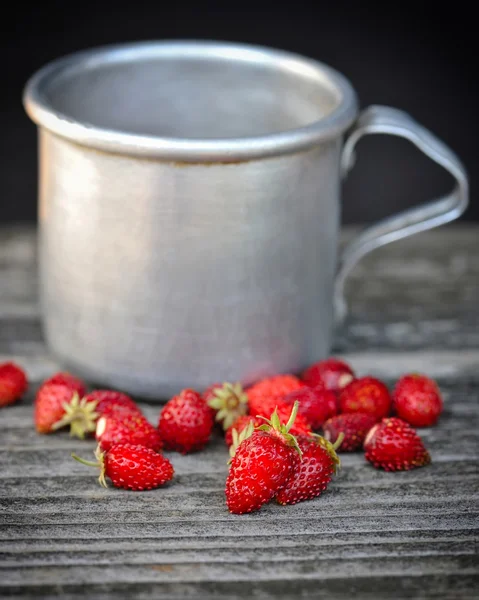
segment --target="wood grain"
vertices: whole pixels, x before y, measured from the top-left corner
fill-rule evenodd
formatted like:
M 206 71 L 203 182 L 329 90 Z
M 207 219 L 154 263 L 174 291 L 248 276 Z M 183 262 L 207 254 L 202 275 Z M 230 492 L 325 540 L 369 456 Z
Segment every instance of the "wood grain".
M 433 457 L 431 466 L 406 473 L 390 474 L 371 468 L 360 454 L 344 455 L 340 473 L 321 498 L 288 508 L 272 504 L 249 516 L 229 516 L 224 503 L 227 452 L 219 435 L 201 454 L 185 456 L 169 453 L 176 470 L 176 479 L 163 489 L 137 494 L 98 486 L 93 472 L 69 458 L 72 451 L 88 456 L 95 443 L 72 440 L 65 432 L 50 436 L 37 436 L 32 427 L 32 404 L 37 384 L 60 367 L 48 354 L 42 336 L 36 292 L 35 235 L 29 227 L 0 229 L 0 361 L 13 358 L 26 367 L 32 384 L 25 400 L 0 412 L 0 597 L 31 598 L 226 598 L 471 598 L 479 597 L 479 257 L 479 227 L 452 226 L 391 245 L 372 254 L 357 266 L 347 286 L 351 312 L 345 325 L 337 332 L 334 352 L 347 358 L 360 374 L 372 373 L 384 377 L 389 386 L 404 370 L 424 370 L 439 380 L 447 408 L 438 427 L 420 430 Z M 144 412 L 155 423 L 161 407 L 143 403 Z M 344 241 L 355 233 L 346 230 Z

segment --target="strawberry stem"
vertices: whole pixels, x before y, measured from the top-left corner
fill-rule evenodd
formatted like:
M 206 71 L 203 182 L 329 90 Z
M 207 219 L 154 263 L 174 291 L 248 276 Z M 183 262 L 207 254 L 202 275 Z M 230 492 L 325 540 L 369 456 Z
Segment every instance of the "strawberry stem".
M 98 445 L 95 451 L 95 456 L 98 462 L 88 461 L 78 456 L 74 453 L 71 454 L 72 458 L 84 465 L 94 467 L 100 468 L 100 474 L 98 480 L 101 486 L 106 488 L 107 486 L 105 475 L 105 465 L 104 454 L 101 450 L 100 446 Z
M 336 441 L 332 446 L 334 450 L 337 450 L 339 448 L 343 441 L 345 436 L 343 432 L 340 432 L 336 440 Z
M 295 401 L 288 421 L 285 426 L 286 432 L 289 432 L 295 421 L 298 412 L 299 406 L 299 402 Z
M 77 461 L 87 466 L 96 467 L 100 467 L 100 463 L 98 462 L 88 461 L 78 456 L 74 453 L 72 453 L 71 456 Z

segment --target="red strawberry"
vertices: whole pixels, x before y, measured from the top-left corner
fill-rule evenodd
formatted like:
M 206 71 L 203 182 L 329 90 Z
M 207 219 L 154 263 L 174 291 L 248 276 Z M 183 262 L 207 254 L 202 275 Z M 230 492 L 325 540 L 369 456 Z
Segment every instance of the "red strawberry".
M 96 427 L 96 438 L 102 451 L 108 451 L 112 446 L 120 444 L 127 444 L 143 446 L 156 451 L 162 450 L 163 444 L 158 430 L 139 412 L 126 409 L 122 409 L 102 415 L 98 420 Z
M 186 389 L 166 403 L 160 414 L 159 423 L 159 431 L 166 447 L 184 454 L 199 450 L 205 446 L 209 440 L 214 424 L 212 413 L 203 398 L 195 391 L 191 389 Z
M 264 420 L 260 418 L 249 415 L 243 415 L 238 418 L 225 432 L 225 442 L 229 448 L 233 442 L 233 429 L 236 429 L 238 435 L 251 423 L 254 428 L 258 427 L 264 424 Z
M 65 415 L 66 406 L 71 402 L 75 393 L 80 397 L 84 396 L 86 389 L 84 383 L 79 379 L 68 373 L 62 373 L 56 374 L 44 382 L 38 390 L 36 395 L 34 409 L 34 420 L 36 428 L 39 433 L 50 433 L 59 427 L 54 427 L 56 423 L 62 420 Z
M 87 434 L 95 431 L 97 419 L 102 415 L 111 414 L 112 411 L 125 410 L 136 412 L 140 412 L 140 410 L 134 401 L 128 396 L 120 392 L 109 390 L 96 390 L 80 399 L 79 395 L 75 392 L 70 402 L 65 404 L 64 409 L 64 415 L 61 420 L 56 423 L 52 426 L 53 431 L 70 425 L 70 434 L 81 439 Z
M 336 358 L 330 358 L 315 363 L 306 369 L 302 374 L 302 378 L 305 383 L 312 387 L 322 387 L 337 392 L 350 383 L 355 377 L 353 369 L 345 362 Z
M 279 504 L 293 504 L 318 497 L 327 487 L 340 465 L 336 452 L 337 444 L 333 445 L 320 436 L 315 435 L 307 437 L 298 437 L 298 443 L 302 453 L 302 459 L 285 487 L 276 495 L 276 499 Z
M 364 443 L 365 457 L 376 468 L 381 468 L 387 471 L 393 471 L 408 470 L 426 465 L 431 462 L 431 458 L 422 441 L 413 428 L 399 418 L 394 417 L 384 419 L 373 427 L 367 435 Z
M 26 392 L 28 385 L 27 379 L 24 371 L 17 365 L 12 362 L 9 362 L 0 364 L 0 407 L 6 406 L 11 404 L 18 400 Z
M 342 390 L 339 396 L 340 411 L 344 413 L 361 412 L 370 414 L 375 416 L 377 421 L 389 414 L 391 409 L 391 398 L 388 389 L 385 384 L 377 379 L 368 376 L 353 381 Z
M 397 416 L 413 426 L 418 427 L 427 427 L 435 424 L 443 410 L 443 402 L 439 388 L 435 381 L 421 374 L 411 374 L 402 376 L 397 383 L 393 392 L 393 405 Z
M 284 487 L 291 476 L 300 459 L 301 454 L 295 438 L 289 432 L 297 412 L 297 404 L 291 413 L 291 418 L 286 425 L 282 425 L 276 413 L 271 416 L 271 420 L 245 439 L 239 439 L 239 444 L 232 457 L 230 470 L 226 482 L 225 490 L 227 505 L 230 512 L 236 514 L 241 514 L 258 510 L 261 506 L 269 501 Z
M 306 386 L 297 377 L 287 374 L 283 374 L 264 379 L 246 390 L 249 403 L 249 410 L 250 414 L 255 415 L 261 414 L 269 418 L 274 409 L 270 410 L 271 403 L 263 410 L 263 406 L 267 401 L 271 401 L 283 399 L 286 395 L 295 390 Z
M 329 441 L 337 440 L 338 436 L 342 433 L 345 437 L 337 450 L 341 452 L 350 452 L 362 449 L 363 443 L 369 430 L 374 426 L 377 420 L 373 415 L 358 412 L 356 413 L 346 413 L 334 416 L 328 420 L 323 424 L 324 438 Z
M 248 398 L 240 383 L 233 384 L 229 383 L 225 383 L 220 385 L 210 386 L 203 396 L 209 407 L 214 410 L 214 419 L 221 424 L 224 430 L 228 429 L 238 417 L 246 414 L 248 410 Z
M 137 404 L 131 397 L 124 393 L 112 390 L 95 390 L 84 397 L 85 400 L 90 403 L 95 403 L 95 411 L 101 415 L 107 414 L 112 410 L 114 410 L 119 407 L 128 409 L 132 411 L 141 412 Z
M 122 488 L 137 491 L 148 490 L 159 487 L 172 479 L 174 474 L 173 466 L 166 457 L 140 445 L 118 444 L 113 446 L 106 452 L 102 452 L 98 447 L 95 453 L 98 462 L 86 461 L 72 453 L 72 457 L 83 464 L 100 468 L 99 482 L 103 487 L 107 487 L 105 475 L 111 479 L 114 487 Z
M 299 401 L 299 407 L 298 414 L 306 419 L 312 429 L 319 429 L 323 423 L 337 412 L 337 400 L 334 392 L 321 388 L 313 388 L 305 387 L 294 391 L 287 395 L 283 400 L 284 403 L 292 406 L 295 401 Z

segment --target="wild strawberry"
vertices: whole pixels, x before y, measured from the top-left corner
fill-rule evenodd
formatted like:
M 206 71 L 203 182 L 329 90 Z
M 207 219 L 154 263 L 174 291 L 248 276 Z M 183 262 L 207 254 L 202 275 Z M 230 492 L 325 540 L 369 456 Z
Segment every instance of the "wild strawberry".
M 361 412 L 370 414 L 376 417 L 377 421 L 388 415 L 391 409 L 391 398 L 388 389 L 384 383 L 372 377 L 368 376 L 353 381 L 340 392 L 339 399 L 340 411 L 344 413 Z
M 160 434 L 156 428 L 139 412 L 124 409 L 111 412 L 100 417 L 97 422 L 96 429 L 96 439 L 99 443 L 101 450 L 106 451 L 115 445 L 122 444 L 140 445 L 156 451 L 162 450 L 163 444 Z
M 338 392 L 351 382 L 355 377 L 353 369 L 345 362 L 336 358 L 329 358 L 315 363 L 306 369 L 302 374 L 302 380 L 308 385 L 312 387 L 321 387 L 333 391 Z
M 70 435 L 83 439 L 85 435 L 95 431 L 97 419 L 102 415 L 109 414 L 114 410 L 122 409 L 137 412 L 141 411 L 130 397 L 123 393 L 111 390 L 96 390 L 80 399 L 79 395 L 75 392 L 70 402 L 64 404 L 64 416 L 56 423 L 52 427 L 53 431 L 70 425 Z
M 263 415 L 269 418 L 274 409 L 274 405 L 273 401 L 283 399 L 286 395 L 295 390 L 306 386 L 296 376 L 286 374 L 266 378 L 252 386 L 246 390 L 249 404 L 249 413 L 253 415 Z M 271 403 L 273 403 L 273 409 L 270 411 Z M 264 406 L 268 403 L 266 409 Z
M 427 427 L 435 424 L 443 410 L 443 402 L 439 388 L 435 381 L 421 374 L 411 374 L 401 377 L 397 383 L 393 392 L 393 405 L 397 416 L 413 426 L 418 427 Z
M 203 395 L 207 405 L 215 411 L 215 421 L 221 424 L 224 430 L 228 429 L 238 417 L 246 414 L 248 410 L 248 397 L 244 391 L 240 383 L 233 384 L 229 383 L 225 383 L 219 386 L 211 386 Z
M 306 419 L 312 429 L 319 429 L 323 423 L 337 412 L 337 400 L 334 392 L 321 388 L 313 388 L 305 387 L 294 391 L 284 397 L 283 402 L 291 406 L 298 400 L 299 406 L 298 414 Z
M 24 371 L 17 365 L 12 362 L 9 362 L 0 364 L 0 407 L 6 406 L 11 404 L 18 400 L 26 392 L 28 385 L 27 379 Z
M 422 441 L 413 428 L 399 418 L 394 417 L 384 419 L 373 427 L 367 435 L 364 443 L 365 457 L 376 468 L 381 468 L 387 471 L 393 471 L 408 470 L 426 465 L 431 462 L 431 458 Z
M 195 391 L 191 389 L 186 389 L 166 403 L 161 412 L 158 425 L 160 434 L 167 448 L 180 452 L 184 454 L 199 450 L 205 446 L 209 440 L 214 424 L 212 413 L 203 398 Z
M 115 487 L 137 491 L 148 490 L 159 487 L 172 479 L 174 474 L 173 466 L 166 457 L 140 445 L 118 444 L 113 446 L 106 452 L 102 452 L 98 446 L 96 453 L 97 462 L 87 461 L 72 453 L 72 457 L 79 462 L 86 465 L 100 468 L 99 482 L 103 487 L 107 487 L 105 476 L 109 477 Z
M 242 514 L 257 510 L 264 504 L 271 500 L 287 483 L 299 461 L 301 453 L 296 442 L 296 438 L 289 433 L 292 424 L 297 413 L 297 404 L 291 413 L 291 417 L 286 425 L 282 425 L 276 412 L 271 416 L 271 420 L 263 425 L 240 442 L 232 457 L 230 469 L 226 482 L 225 492 L 227 505 L 230 512 L 236 514 Z M 254 429 L 250 426 L 250 432 Z
M 233 440 L 233 428 L 237 431 L 238 435 L 251 423 L 255 428 L 260 426 L 264 424 L 264 420 L 260 418 L 250 415 L 243 415 L 238 418 L 225 432 L 225 442 L 228 447 L 232 446 Z
M 356 413 L 346 413 L 334 416 L 328 420 L 323 425 L 323 430 L 325 439 L 331 442 L 337 440 L 338 436 L 342 433 L 344 437 L 342 442 L 338 449 L 339 452 L 352 452 L 362 449 L 364 440 L 367 434 L 377 421 L 373 415 L 358 412 Z
M 80 397 L 84 395 L 86 389 L 84 383 L 79 379 L 68 373 L 61 373 L 56 374 L 44 382 L 38 390 L 35 398 L 34 411 L 34 420 L 36 428 L 39 433 L 50 433 L 60 427 L 54 425 L 60 421 L 65 415 L 66 408 L 71 401 L 75 393 Z
M 334 445 L 320 436 L 315 435 L 306 437 L 298 437 L 298 443 L 302 453 L 302 459 L 284 488 L 276 495 L 276 499 L 279 504 L 293 504 L 318 497 L 327 487 L 340 465 L 340 461 L 336 453 L 336 448 L 341 442 L 341 437 Z
M 85 400 L 89 403 L 95 403 L 95 411 L 101 415 L 103 415 L 119 407 L 126 408 L 133 411 L 140 412 L 140 409 L 136 403 L 131 397 L 124 393 L 112 390 L 95 390 L 85 396 Z

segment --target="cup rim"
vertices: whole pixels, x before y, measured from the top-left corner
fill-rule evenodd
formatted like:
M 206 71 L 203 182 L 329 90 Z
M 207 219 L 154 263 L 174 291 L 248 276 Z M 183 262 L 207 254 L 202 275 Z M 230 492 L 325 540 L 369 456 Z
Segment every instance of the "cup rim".
M 23 94 L 23 104 L 28 115 L 38 126 L 75 143 L 106 152 L 188 162 L 233 162 L 304 151 L 324 141 L 339 137 L 355 120 L 358 110 L 358 103 L 355 91 L 349 82 L 341 73 L 319 61 L 298 54 L 264 46 L 219 41 L 199 40 L 165 40 L 125 43 L 97 47 L 73 53 L 50 62 L 33 74 L 26 84 Z M 265 135 L 231 138 L 180 138 L 138 134 L 103 128 L 79 121 L 55 109 L 42 90 L 67 69 L 77 68 L 82 70 L 101 63 L 124 60 L 133 62 L 145 58 L 196 55 L 247 61 L 261 61 L 267 64 L 304 72 L 322 79 L 340 94 L 338 105 L 327 116 L 301 127 Z

